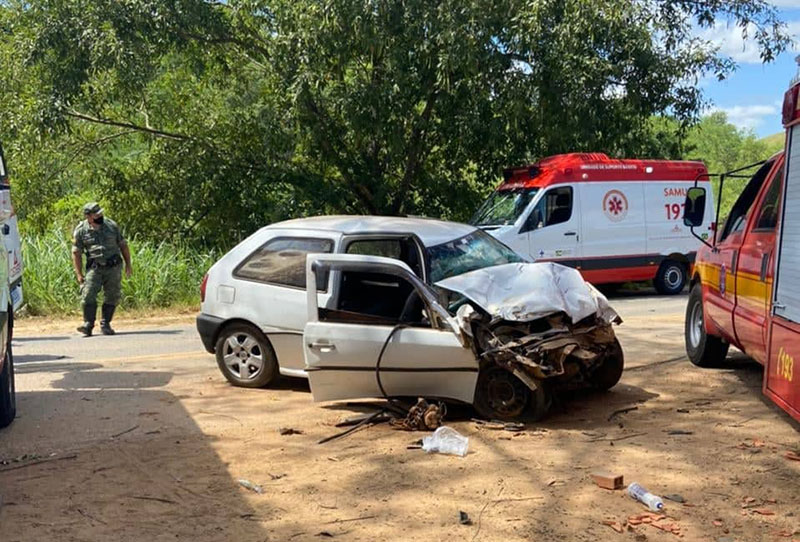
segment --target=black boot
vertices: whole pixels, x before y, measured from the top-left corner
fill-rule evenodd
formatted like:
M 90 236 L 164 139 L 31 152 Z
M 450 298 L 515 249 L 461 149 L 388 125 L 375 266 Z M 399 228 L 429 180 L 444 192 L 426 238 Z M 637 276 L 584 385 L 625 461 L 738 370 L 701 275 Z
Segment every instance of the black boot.
M 83 313 L 84 321 L 82 325 L 77 328 L 77 332 L 78 331 L 87 337 L 91 336 L 95 321 L 97 309 L 97 304 L 85 304 L 83 307 Z
M 103 304 L 102 309 L 101 331 L 105 335 L 114 335 L 115 331 L 111 328 L 110 324 L 114 314 L 116 306 L 108 304 Z

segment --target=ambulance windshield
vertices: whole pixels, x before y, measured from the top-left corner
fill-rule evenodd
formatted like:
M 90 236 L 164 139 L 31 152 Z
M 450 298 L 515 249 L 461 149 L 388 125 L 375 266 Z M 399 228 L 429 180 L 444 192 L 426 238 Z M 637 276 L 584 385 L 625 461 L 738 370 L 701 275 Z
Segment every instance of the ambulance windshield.
M 470 224 L 477 226 L 500 226 L 513 224 L 524 211 L 538 190 L 537 188 L 527 188 L 505 189 L 501 188 L 492 193 L 471 219 Z

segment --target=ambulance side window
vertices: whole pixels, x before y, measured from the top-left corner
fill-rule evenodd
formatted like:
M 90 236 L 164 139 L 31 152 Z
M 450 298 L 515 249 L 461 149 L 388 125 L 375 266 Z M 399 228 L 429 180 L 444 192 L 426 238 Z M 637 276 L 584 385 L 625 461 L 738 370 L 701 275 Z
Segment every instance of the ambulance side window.
M 569 221 L 572 215 L 573 199 L 573 192 L 571 187 L 560 187 L 548 190 L 540 200 L 529 216 L 526 224 L 525 231 L 537 229 Z
M 758 218 L 753 231 L 771 231 L 776 228 L 778 220 L 778 208 L 780 200 L 783 172 L 783 167 L 781 167 L 771 181 L 767 192 L 759 210 Z

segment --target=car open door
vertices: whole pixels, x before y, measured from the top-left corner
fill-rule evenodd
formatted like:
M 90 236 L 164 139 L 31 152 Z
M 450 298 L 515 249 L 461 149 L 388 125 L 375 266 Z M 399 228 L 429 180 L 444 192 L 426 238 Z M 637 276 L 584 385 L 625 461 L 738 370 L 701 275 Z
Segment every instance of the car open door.
M 307 265 L 308 283 L 308 320 L 304 332 L 304 353 L 312 394 L 315 402 L 369 397 L 398 396 L 442 398 L 472 403 L 478 376 L 478 363 L 469 344 L 463 337 L 455 321 L 439 304 L 433 291 L 417 277 L 405 263 L 394 259 L 372 256 L 332 254 L 309 256 Z M 327 308 L 318 307 L 316 289 L 316 272 L 332 271 L 333 297 Z

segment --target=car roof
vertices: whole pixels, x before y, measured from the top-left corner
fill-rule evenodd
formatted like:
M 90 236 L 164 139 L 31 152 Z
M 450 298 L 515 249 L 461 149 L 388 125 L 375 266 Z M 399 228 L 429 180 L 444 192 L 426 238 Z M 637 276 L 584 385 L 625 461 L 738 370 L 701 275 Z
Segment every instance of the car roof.
M 336 232 L 347 235 L 387 233 L 407 233 L 416 235 L 425 246 L 433 246 L 459 238 L 474 232 L 477 228 L 465 224 L 434 219 L 414 217 L 340 215 L 338 216 L 321 216 L 288 220 L 270 225 L 265 229 L 299 229 Z

